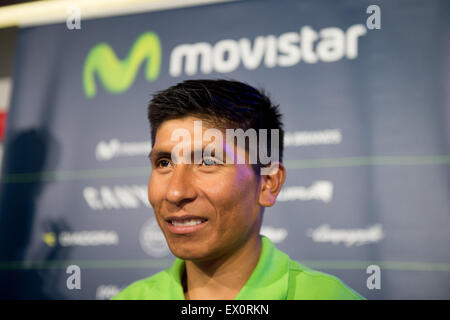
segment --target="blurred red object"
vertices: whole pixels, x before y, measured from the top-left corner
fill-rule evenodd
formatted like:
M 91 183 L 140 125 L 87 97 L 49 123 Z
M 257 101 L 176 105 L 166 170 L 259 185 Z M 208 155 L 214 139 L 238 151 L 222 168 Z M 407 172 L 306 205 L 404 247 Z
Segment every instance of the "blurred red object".
M 6 127 L 7 115 L 8 114 L 7 111 L 0 111 L 0 141 L 2 141 L 4 140 L 4 136 L 6 131 Z

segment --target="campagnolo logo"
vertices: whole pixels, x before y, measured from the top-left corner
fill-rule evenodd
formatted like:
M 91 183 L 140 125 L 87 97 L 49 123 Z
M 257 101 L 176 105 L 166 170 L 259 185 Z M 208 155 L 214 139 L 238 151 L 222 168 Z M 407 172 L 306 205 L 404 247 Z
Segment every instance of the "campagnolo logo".
M 323 243 L 331 243 L 334 245 L 343 244 L 347 247 L 355 246 L 359 246 L 372 243 L 376 243 L 380 241 L 384 238 L 384 234 L 383 229 L 381 224 L 376 224 L 372 226 L 366 228 L 356 229 L 332 229 L 328 224 L 324 224 L 314 229 L 308 229 L 307 234 L 314 242 Z
M 142 225 L 139 235 L 139 240 L 141 247 L 149 256 L 157 258 L 164 257 L 169 255 L 169 249 L 164 235 L 160 229 L 158 223 L 154 218 L 150 218 L 149 220 Z

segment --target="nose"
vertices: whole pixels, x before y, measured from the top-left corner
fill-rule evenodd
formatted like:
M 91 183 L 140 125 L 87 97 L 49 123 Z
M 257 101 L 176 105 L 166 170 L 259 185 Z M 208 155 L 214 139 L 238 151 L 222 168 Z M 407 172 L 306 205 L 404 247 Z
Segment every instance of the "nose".
M 168 186 L 166 192 L 166 200 L 172 204 L 179 206 L 182 206 L 184 203 L 189 202 L 195 199 L 196 195 L 194 185 L 193 187 L 192 175 L 189 164 L 179 164 L 175 166 L 172 172 Z

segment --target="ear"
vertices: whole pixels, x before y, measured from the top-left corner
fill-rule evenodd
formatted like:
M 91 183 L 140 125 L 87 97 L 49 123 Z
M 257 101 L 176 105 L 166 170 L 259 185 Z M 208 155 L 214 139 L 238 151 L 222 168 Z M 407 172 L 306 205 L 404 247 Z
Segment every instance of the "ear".
M 261 174 L 260 179 L 260 183 L 259 196 L 258 203 L 262 206 L 266 207 L 270 207 L 274 205 L 276 198 L 280 191 L 285 181 L 286 175 L 286 170 L 282 163 L 277 162 L 273 162 L 269 169 L 267 167 Z

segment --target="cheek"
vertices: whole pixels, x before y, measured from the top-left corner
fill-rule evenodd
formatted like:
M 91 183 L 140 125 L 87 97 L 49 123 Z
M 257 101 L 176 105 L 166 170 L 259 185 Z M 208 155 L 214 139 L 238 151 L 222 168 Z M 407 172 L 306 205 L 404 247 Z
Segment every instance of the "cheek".
M 222 179 L 216 183 L 213 187 L 209 188 L 209 194 L 213 200 L 214 203 L 220 208 L 219 213 L 222 219 L 234 219 L 240 220 L 250 216 L 253 212 L 256 204 L 256 187 L 255 180 L 251 175 L 247 175 L 245 172 L 240 174 L 236 174 L 232 179 Z
M 154 179 L 152 179 L 152 176 L 151 176 L 148 183 L 148 198 L 149 202 L 154 209 L 156 210 L 156 207 L 159 201 L 157 200 L 161 198 L 162 194 L 162 189 L 160 186 L 158 189 L 157 184 L 156 184 Z

